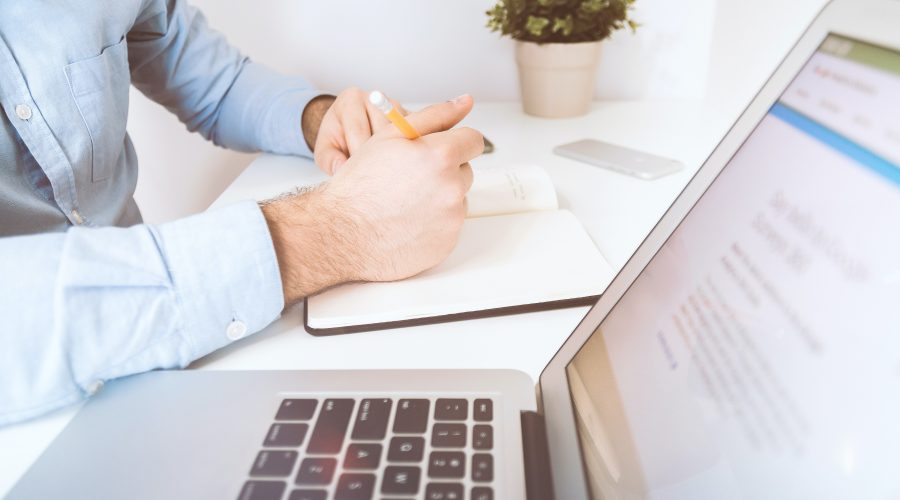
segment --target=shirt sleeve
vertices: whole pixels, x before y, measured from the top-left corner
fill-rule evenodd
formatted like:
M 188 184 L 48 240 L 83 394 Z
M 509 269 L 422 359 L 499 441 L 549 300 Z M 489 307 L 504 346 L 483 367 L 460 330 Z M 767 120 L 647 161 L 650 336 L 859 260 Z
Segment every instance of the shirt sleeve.
M 310 100 L 321 94 L 305 79 L 295 76 L 284 76 L 251 61 L 230 45 L 222 35 L 209 28 L 202 13 L 182 0 L 147 0 L 135 24 L 127 36 L 127 42 L 132 82 L 139 90 L 177 115 L 190 131 L 196 131 L 219 146 L 242 151 L 311 156 L 301 129 L 301 115 Z
M 265 219 L 255 202 L 245 202 L 159 226 L 140 225 L 129 228 L 72 228 L 68 232 L 0 239 L 0 278 L 5 292 L 0 296 L 0 316 L 6 319 L 0 333 L 0 425 L 26 419 L 84 398 L 97 390 L 106 380 L 155 369 L 180 367 L 250 332 L 258 331 L 277 318 L 284 304 L 277 259 Z

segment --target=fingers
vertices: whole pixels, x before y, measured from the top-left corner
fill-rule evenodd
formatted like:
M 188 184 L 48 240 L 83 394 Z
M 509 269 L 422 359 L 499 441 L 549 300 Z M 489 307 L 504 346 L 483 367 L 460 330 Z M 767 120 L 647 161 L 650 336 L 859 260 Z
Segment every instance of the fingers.
M 418 132 L 422 136 L 448 130 L 455 126 L 471 111 L 473 104 L 472 96 L 464 95 L 449 101 L 432 105 L 418 112 L 411 113 L 407 116 L 407 120 Z
M 373 132 L 393 126 L 384 114 L 368 101 L 367 93 L 357 88 L 351 88 L 342 92 L 331 106 L 322 122 L 314 149 L 315 160 L 322 170 L 331 175 L 371 137 Z M 392 105 L 403 115 L 409 114 L 397 101 L 391 100 Z
M 450 156 L 449 161 L 456 165 L 461 165 L 468 162 L 482 154 L 484 149 L 484 140 L 482 134 L 476 130 L 468 127 L 461 127 L 445 131 L 432 134 L 423 138 L 428 145 L 442 151 L 446 151 Z
M 340 166 L 346 162 L 349 157 L 345 140 L 341 133 L 335 133 L 335 130 L 340 130 L 338 127 L 338 120 L 332 115 L 327 115 L 320 129 L 313 150 L 314 160 L 321 170 L 330 176 L 334 174 Z
M 353 155 L 355 151 L 371 137 L 372 131 L 366 106 L 357 105 L 346 106 L 339 115 L 340 122 L 343 129 L 347 144 L 349 155 Z
M 466 193 L 470 190 L 474 180 L 474 174 L 471 166 L 468 162 L 460 166 L 460 172 L 462 183 L 463 188 L 463 192 Z
M 381 110 L 373 105 L 366 98 L 366 107 L 369 114 L 370 123 L 373 134 L 385 129 L 391 129 L 392 125 L 390 121 Z M 403 116 L 407 116 L 409 113 L 400 103 L 393 99 L 388 98 L 392 106 Z
M 320 141 L 317 142 L 314 152 L 315 163 L 329 175 L 333 175 L 342 164 L 347 161 L 348 157 L 341 147 L 337 146 L 330 142 Z M 320 145 L 318 142 L 323 142 Z
M 377 132 L 391 125 L 390 122 L 384 114 L 380 110 L 370 103 L 367 97 L 364 101 L 364 105 L 368 116 L 371 129 L 373 133 Z

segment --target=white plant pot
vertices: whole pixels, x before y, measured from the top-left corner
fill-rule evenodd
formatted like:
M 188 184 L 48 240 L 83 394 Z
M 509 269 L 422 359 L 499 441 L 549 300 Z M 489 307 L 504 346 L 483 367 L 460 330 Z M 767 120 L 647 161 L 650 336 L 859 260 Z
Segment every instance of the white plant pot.
M 588 112 L 593 96 L 595 78 L 601 50 L 601 42 L 559 43 L 538 44 L 533 42 L 516 41 L 516 57 L 524 111 L 531 115 L 548 118 L 559 118 L 579 116 Z

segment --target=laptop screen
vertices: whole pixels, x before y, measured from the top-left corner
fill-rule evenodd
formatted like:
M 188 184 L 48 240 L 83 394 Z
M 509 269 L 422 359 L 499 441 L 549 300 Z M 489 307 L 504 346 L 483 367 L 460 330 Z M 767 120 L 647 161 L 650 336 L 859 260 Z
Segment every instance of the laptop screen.
M 594 498 L 900 498 L 897 454 L 900 449 L 900 52 L 833 35 L 828 37 L 567 367 L 585 470 Z

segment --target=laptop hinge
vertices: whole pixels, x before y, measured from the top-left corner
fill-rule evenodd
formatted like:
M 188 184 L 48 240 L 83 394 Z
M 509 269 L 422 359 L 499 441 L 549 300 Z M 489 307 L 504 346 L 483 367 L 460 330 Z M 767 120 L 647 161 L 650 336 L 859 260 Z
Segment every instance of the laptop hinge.
M 546 428 L 544 417 L 539 413 L 531 411 L 521 411 L 521 421 L 525 470 L 525 479 L 527 500 L 554 500 L 554 494 Z

